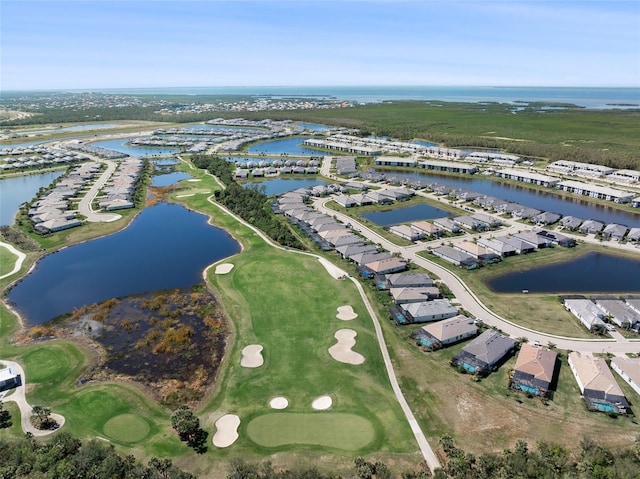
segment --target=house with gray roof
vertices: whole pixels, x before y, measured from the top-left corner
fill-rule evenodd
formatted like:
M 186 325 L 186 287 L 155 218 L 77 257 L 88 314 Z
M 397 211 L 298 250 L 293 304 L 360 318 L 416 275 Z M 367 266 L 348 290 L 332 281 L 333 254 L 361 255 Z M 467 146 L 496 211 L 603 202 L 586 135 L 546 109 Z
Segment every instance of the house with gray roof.
M 350 196 L 341 194 L 342 195 L 337 195 L 333 197 L 333 200 L 341 206 L 347 208 L 354 207 L 352 206 L 357 206 L 357 201 Z
M 489 374 L 504 357 L 515 348 L 516 341 L 503 335 L 492 329 L 488 329 L 468 344 L 458 353 L 453 357 L 453 363 L 465 369 L 470 374 L 484 375 Z
M 539 234 L 535 231 L 524 231 L 513 235 L 513 237 L 521 240 L 533 246 L 537 249 L 539 249 L 553 246 L 551 239 Z
M 629 329 L 636 324 L 640 322 L 640 314 L 632 308 L 623 300 L 607 299 L 597 299 L 595 305 L 603 312 L 604 316 L 617 325 L 622 328 Z
M 338 247 L 353 244 L 357 244 L 361 242 L 362 238 L 357 235 L 350 233 L 339 236 L 335 236 L 327 239 L 328 243 L 335 248 Z
M 564 216 L 560 221 L 561 225 L 566 229 L 571 230 L 577 230 L 582 223 L 583 221 L 582 219 L 574 216 Z
M 364 265 L 370 262 L 377 261 L 384 259 L 390 258 L 393 256 L 389 252 L 383 251 L 385 252 L 360 253 L 355 254 L 350 256 L 349 259 L 360 266 Z
M 514 248 L 517 254 L 527 254 L 533 252 L 536 248 L 530 243 L 518 238 L 510 236 L 500 236 L 495 238 L 495 240 L 506 244 Z
M 595 234 L 601 232 L 604 227 L 604 223 L 594 220 L 589 219 L 583 222 L 579 227 L 579 231 L 584 234 Z
M 616 241 L 621 241 L 627 233 L 628 229 L 625 225 L 611 223 L 606 226 L 602 232 L 602 236 Z
M 370 244 L 366 244 L 363 242 L 359 242 L 361 243 L 357 243 L 341 246 L 336 248 L 336 251 L 341 254 L 344 259 L 349 259 L 353 255 L 364 253 L 373 253 L 377 252 L 377 246 Z
M 420 345 L 429 350 L 435 350 L 464 340 L 477 335 L 478 329 L 473 319 L 462 315 L 457 315 L 450 318 L 428 324 L 414 331 L 410 336 Z
M 21 385 L 21 378 L 19 374 L 11 368 L 0 369 L 0 392 L 15 388 Z
M 429 287 L 434 285 L 434 281 L 425 273 L 394 273 L 386 275 L 386 279 L 387 283 L 390 288 L 419 287 Z
M 440 298 L 440 292 L 438 288 L 434 286 L 423 286 L 421 287 L 396 287 L 390 288 L 390 292 L 395 304 L 403 304 L 428 301 L 434 299 Z
M 555 231 L 550 231 L 539 229 L 534 228 L 533 231 L 539 235 L 543 236 L 551 241 L 553 245 L 558 245 L 564 247 L 573 247 L 576 245 L 576 241 L 574 238 L 566 236 L 562 234 Z
M 568 359 L 568 363 L 573 374 L 578 384 L 584 400 L 589 410 L 620 414 L 626 414 L 629 404 L 623 392 L 617 383 L 611 371 L 603 358 L 590 356 L 576 351 L 569 353 Z
M 477 220 L 470 216 L 463 215 L 459 216 L 453 218 L 453 222 L 458 225 L 464 228 L 474 231 L 485 231 L 487 228 L 487 223 Z
M 390 232 L 410 241 L 416 241 L 422 238 L 422 233 L 411 227 L 407 225 L 394 225 L 389 227 L 389 232 Z
M 630 229 L 626 239 L 630 242 L 639 242 L 640 240 L 640 227 L 635 227 Z
M 557 357 L 557 352 L 544 347 L 527 343 L 523 343 L 518 355 L 511 379 L 510 388 L 540 397 L 546 397 L 552 384 L 556 367 Z
M 458 315 L 458 309 L 445 299 L 436 299 L 432 301 L 428 301 L 403 304 L 399 307 L 405 312 L 407 316 L 411 318 L 411 322 L 416 323 L 435 321 L 452 317 Z
M 562 217 L 562 215 L 556 213 L 550 212 L 543 212 L 533 217 L 533 219 L 537 225 L 549 225 L 557 223 Z
M 477 244 L 485 248 L 489 251 L 502 257 L 512 256 L 518 253 L 515 247 L 502 241 L 500 241 L 495 239 L 479 238 Z
M 512 213 L 512 217 L 518 219 L 528 219 L 533 218 L 541 213 L 541 211 L 537 209 L 525 206 L 513 211 Z
M 499 228 L 503 223 L 501 219 L 481 212 L 477 212 L 470 216 L 475 220 L 484 223 L 488 229 Z
M 575 316 L 579 319 L 581 323 L 591 331 L 597 328 L 605 329 L 605 324 L 602 318 L 603 314 L 602 310 L 597 307 L 593 301 L 586 299 L 565 299 L 563 302 L 564 307 Z
M 452 233 L 456 233 L 460 232 L 460 227 L 449 218 L 445 217 L 446 218 L 440 218 L 433 220 L 433 224 L 441 229 Z
M 480 261 L 469 254 L 449 246 L 442 246 L 432 250 L 432 253 L 441 258 L 457 266 L 467 269 L 475 269 L 480 267 Z

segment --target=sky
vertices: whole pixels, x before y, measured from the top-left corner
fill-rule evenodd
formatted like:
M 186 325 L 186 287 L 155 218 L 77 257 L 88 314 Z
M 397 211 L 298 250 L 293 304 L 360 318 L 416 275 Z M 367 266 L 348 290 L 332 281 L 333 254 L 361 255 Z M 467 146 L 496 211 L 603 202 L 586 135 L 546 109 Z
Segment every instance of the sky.
M 279 0 L 263 1 L 107 0 L 1 0 L 0 5 L 0 90 L 86 89 L 209 86 L 332 86 L 381 85 L 460 86 L 573 86 L 640 87 L 640 0 L 614 1 L 554 1 L 370 0 Z

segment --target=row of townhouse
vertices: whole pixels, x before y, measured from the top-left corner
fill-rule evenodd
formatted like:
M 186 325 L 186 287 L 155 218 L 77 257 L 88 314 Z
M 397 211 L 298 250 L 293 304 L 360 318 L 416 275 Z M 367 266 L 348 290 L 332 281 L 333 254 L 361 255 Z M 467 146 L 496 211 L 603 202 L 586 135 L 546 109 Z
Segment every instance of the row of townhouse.
M 89 158 L 81 153 L 65 151 L 53 148 L 45 147 L 36 147 L 34 148 L 8 148 L 0 151 L 0 155 L 12 155 L 8 156 L 0 157 L 0 170 L 6 171 L 16 169 L 41 168 L 56 165 L 68 164 L 87 161 Z
M 605 320 L 613 323 L 622 328 L 640 330 L 640 299 L 626 298 L 628 299 L 565 299 L 563 303 L 566 309 L 579 319 L 583 325 L 590 330 L 606 328 Z
M 627 241 L 636 242 L 640 241 L 640 227 L 627 228 L 627 226 L 615 223 L 606 224 L 596 220 L 590 219 L 586 220 L 573 216 L 566 216 L 559 221 L 563 228 L 572 231 L 578 231 L 584 234 L 597 234 L 604 238 L 619 241 L 626 239 Z
M 143 160 L 133 157 L 127 157 L 118 162 L 118 166 L 105 185 L 102 189 L 98 202 L 99 208 L 108 211 L 132 208 L 135 206 L 134 195 L 138 180 L 143 171 L 144 165 Z
M 399 201 L 404 201 L 415 195 L 415 191 L 409 188 L 400 188 L 390 188 L 375 190 L 368 190 L 357 194 L 347 195 L 345 194 L 336 196 L 332 199 L 341 206 L 347 208 L 375 204 L 390 204 Z M 344 185 L 348 188 L 352 187 L 356 184 L 349 184 Z

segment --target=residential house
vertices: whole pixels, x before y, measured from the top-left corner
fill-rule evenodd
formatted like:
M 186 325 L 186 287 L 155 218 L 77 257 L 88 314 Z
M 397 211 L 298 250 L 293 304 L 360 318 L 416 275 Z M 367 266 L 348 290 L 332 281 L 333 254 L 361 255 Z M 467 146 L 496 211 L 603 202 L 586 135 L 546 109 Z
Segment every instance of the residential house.
M 413 288 L 420 287 L 429 287 L 434 285 L 433 281 L 426 273 L 395 273 L 386 275 L 386 281 L 390 289 L 391 288 L 402 288 L 409 287 Z
M 543 212 L 533 217 L 533 219 L 537 225 L 549 225 L 554 224 L 559 221 L 562 217 L 562 215 L 556 213 L 548 212 Z
M 386 251 L 384 252 L 359 253 L 350 256 L 349 259 L 360 266 L 362 266 L 370 262 L 377 261 L 384 259 L 390 258 L 393 256 Z
M 602 236 L 616 241 L 621 241 L 627 233 L 628 229 L 625 225 L 616 224 L 612 223 L 606 226 L 602 232 Z
M 527 343 L 523 343 L 518 355 L 511 380 L 510 388 L 541 397 L 546 397 L 548 393 L 553 380 L 557 356 L 556 352 L 541 346 Z
M 640 242 L 640 227 L 635 227 L 630 229 L 626 239 L 627 239 L 628 242 Z
M 343 259 L 347 259 L 351 256 L 356 254 L 367 253 L 373 253 L 377 252 L 377 246 L 370 244 L 366 244 L 363 242 L 352 244 L 342 246 L 336 248 L 336 251 L 342 255 Z
M 404 311 L 407 316 L 411 318 L 411 322 L 416 323 L 435 321 L 452 317 L 458 315 L 458 309 L 445 299 L 436 299 L 431 301 L 402 304 L 400 307 Z
M 394 225 L 389 227 L 390 232 L 397 235 L 410 241 L 416 241 L 422 238 L 422 234 L 418 231 L 407 225 Z
M 638 395 L 640 395 L 640 357 L 633 358 L 616 356 L 611 359 L 611 368 L 631 386 Z
M 611 371 L 608 367 L 604 358 L 585 355 L 578 352 L 570 352 L 568 358 L 568 363 L 573 374 L 578 384 L 584 400 L 589 410 L 621 414 L 626 414 L 629 404 L 623 392 L 615 380 Z
M 364 264 L 365 268 L 369 270 L 374 274 L 380 274 L 378 275 L 393 273 L 406 270 L 407 268 L 407 262 L 402 258 L 395 257 L 391 256 L 393 257 L 373 261 Z
M 411 336 L 422 346 L 430 350 L 435 350 L 477 335 L 478 329 L 474 322 L 473 318 L 469 318 L 463 315 L 456 315 L 456 316 L 429 324 L 422 327 L 413 332 Z
M 564 229 L 572 230 L 577 230 L 583 222 L 584 221 L 580 218 L 573 216 L 564 216 L 560 221 L 561 224 Z
M 441 296 L 438 288 L 434 286 L 410 287 L 390 288 L 390 292 L 395 304 L 403 304 L 428 301 L 433 299 L 437 299 Z
M 358 205 L 357 201 L 350 196 L 346 195 L 338 195 L 333 197 L 333 200 L 341 206 L 345 208 L 349 208 Z
M 443 230 L 453 233 L 460 233 L 460 227 L 449 218 L 445 217 L 446 218 L 440 218 L 433 220 L 433 224 Z
M 470 216 L 475 220 L 481 222 L 485 224 L 487 229 L 491 229 L 498 228 L 503 224 L 502 220 L 493 216 L 479 212 L 474 214 Z
M 606 328 L 603 319 L 602 321 L 603 312 L 597 307 L 593 301 L 586 299 L 565 299 L 563 302 L 564 307 L 581 321 L 581 323 L 591 331 L 597 328 Z
M 466 346 L 457 354 L 453 358 L 454 363 L 472 374 L 483 375 L 489 374 L 502 358 L 515 348 L 516 341 L 503 335 L 492 329 L 488 329 Z
M 21 385 L 21 379 L 20 375 L 16 373 L 13 368 L 9 368 L 0 369 L 0 392 L 11 389 L 17 387 Z
M 412 228 L 425 236 L 439 237 L 441 232 L 440 228 L 432 223 L 425 221 L 418 221 L 410 224 Z
M 577 244 L 575 239 L 561 234 L 555 231 L 550 231 L 539 229 L 534 228 L 533 231 L 542 236 L 550 240 L 553 244 L 558 245 L 564 247 L 573 247 Z
M 584 234 L 595 234 L 601 232 L 604 227 L 604 223 L 594 220 L 589 219 L 583 222 L 579 227 L 579 231 Z
M 503 257 L 511 256 L 515 255 L 517 251 L 515 247 L 502 241 L 494 239 L 479 238 L 477 244 L 483 247 L 489 251 Z
M 623 300 L 607 299 L 598 299 L 596 302 L 596 306 L 601 309 L 605 317 L 620 327 L 627 329 L 629 329 L 637 323 L 640 323 L 640 314 L 632 308 Z
M 483 264 L 490 264 L 495 263 L 501 261 L 501 256 L 497 254 L 490 251 L 484 247 L 476 243 L 469 241 L 464 241 L 453 245 L 455 250 L 456 249 L 464 253 L 469 254 L 478 260 Z
M 543 235 L 538 234 L 536 231 L 525 231 L 515 234 L 513 237 L 521 240 L 531 245 L 537 249 L 551 247 L 553 244 L 551 240 Z
M 481 262 L 469 254 L 458 250 L 449 246 L 442 246 L 432 250 L 432 253 L 453 264 L 467 269 L 475 269 L 479 267 Z
M 534 218 L 542 212 L 534 208 L 524 206 L 512 212 L 512 217 L 518 219 L 522 219 L 522 220 Z
M 495 240 L 506 244 L 514 248 L 517 254 L 527 254 L 533 252 L 536 248 L 530 243 L 518 238 L 510 236 L 500 236 L 495 238 Z
M 487 227 L 486 223 L 481 221 L 477 220 L 470 216 L 466 216 L 458 216 L 453 218 L 453 222 L 458 225 L 469 230 L 476 231 L 486 231 Z

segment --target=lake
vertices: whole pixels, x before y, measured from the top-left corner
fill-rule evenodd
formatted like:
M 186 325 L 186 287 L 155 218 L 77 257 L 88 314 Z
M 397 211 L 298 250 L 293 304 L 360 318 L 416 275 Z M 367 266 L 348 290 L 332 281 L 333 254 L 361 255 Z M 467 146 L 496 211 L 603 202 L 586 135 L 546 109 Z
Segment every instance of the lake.
M 269 140 L 251 145 L 248 149 L 247 152 L 251 154 L 259 154 L 263 153 L 269 155 L 278 155 L 285 154 L 295 156 L 322 156 L 326 154 L 322 151 L 306 148 L 301 146 L 305 140 L 313 137 L 298 137 L 296 138 L 288 138 L 272 140 Z
M 183 172 L 173 172 L 171 173 L 161 174 L 152 176 L 151 181 L 151 186 L 156 187 L 161 187 L 170 186 L 182 180 L 187 179 L 193 177 L 189 173 Z
M 223 230 L 209 225 L 206 216 L 189 210 L 178 204 L 159 203 L 142 211 L 132 222 L 130 226 L 115 234 L 66 248 L 42 258 L 35 269 L 13 288 L 7 296 L 29 325 L 41 324 L 62 314 L 70 312 L 75 308 L 112 298 L 153 291 L 174 288 L 186 288 L 202 281 L 202 272 L 207 265 L 240 251 L 239 244 Z
M 320 185 L 326 185 L 327 182 L 314 178 L 278 178 L 257 182 L 251 182 L 243 183 L 242 186 L 247 187 L 256 187 L 261 188 L 264 186 L 266 195 L 269 196 L 277 195 L 300 188 L 311 188 Z
M 515 202 L 544 211 L 559 213 L 565 216 L 571 215 L 584 219 L 595 219 L 608 223 L 619 223 L 631 227 L 640 227 L 640 213 L 627 212 L 610 207 L 594 204 L 578 198 L 561 197 L 552 189 L 545 191 L 535 190 L 522 185 L 503 183 L 480 177 L 457 177 L 436 175 L 419 172 L 403 172 L 379 169 L 374 171 L 383 173 L 389 178 L 393 176 L 413 180 L 419 179 L 469 190 L 501 199 Z
M 383 226 L 387 226 L 416 221 L 439 218 L 453 215 L 446 211 L 430 205 L 422 203 L 408 207 L 401 207 L 401 204 L 397 204 L 398 207 L 389 211 L 380 211 L 363 214 L 362 216 L 373 223 Z
M 0 225 L 9 225 L 13 224 L 15 215 L 22 203 L 32 200 L 40 188 L 50 185 L 53 181 L 64 173 L 63 171 L 56 171 L 44 173 L 27 175 L 0 179 Z
M 590 252 L 578 258 L 568 261 L 505 274 L 494 278 L 487 281 L 487 285 L 494 291 L 500 293 L 512 293 L 527 290 L 532 293 L 640 293 L 640 260 L 594 252 Z
M 121 139 L 116 139 L 92 142 L 90 146 L 98 147 L 121 152 L 136 157 L 143 157 L 164 156 L 173 155 L 180 152 L 180 148 L 158 147 L 140 147 L 125 144 L 134 138 L 119 138 Z

